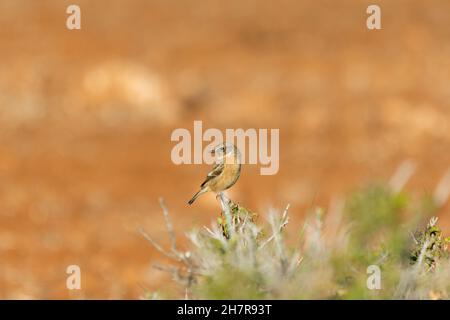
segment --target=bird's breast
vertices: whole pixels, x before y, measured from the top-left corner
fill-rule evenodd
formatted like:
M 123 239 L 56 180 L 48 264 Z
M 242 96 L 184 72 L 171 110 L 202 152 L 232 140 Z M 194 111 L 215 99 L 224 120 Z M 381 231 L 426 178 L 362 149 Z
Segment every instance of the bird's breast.
M 215 192 L 219 192 L 227 189 L 234 185 L 238 178 L 239 178 L 240 172 L 240 164 L 235 163 L 231 164 L 226 163 L 222 172 L 217 178 L 210 186 L 211 190 Z

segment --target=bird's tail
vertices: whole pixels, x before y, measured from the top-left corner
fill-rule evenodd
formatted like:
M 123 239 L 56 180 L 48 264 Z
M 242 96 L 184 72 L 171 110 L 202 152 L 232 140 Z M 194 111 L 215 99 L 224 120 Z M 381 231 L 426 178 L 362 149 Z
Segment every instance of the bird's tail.
M 199 196 L 208 191 L 207 188 L 203 188 L 199 190 L 188 202 L 189 205 L 191 205 Z

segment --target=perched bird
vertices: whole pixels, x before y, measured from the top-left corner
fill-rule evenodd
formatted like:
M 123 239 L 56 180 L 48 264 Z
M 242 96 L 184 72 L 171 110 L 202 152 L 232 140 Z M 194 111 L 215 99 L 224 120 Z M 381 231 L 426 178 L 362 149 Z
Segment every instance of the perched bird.
M 211 154 L 216 156 L 216 163 L 211 172 L 209 172 L 204 182 L 201 184 L 200 189 L 192 198 L 188 203 L 190 205 L 201 195 L 209 191 L 219 193 L 233 186 L 239 178 L 241 169 L 241 156 L 239 150 L 235 145 L 227 143 L 218 145 L 215 149 L 211 151 Z

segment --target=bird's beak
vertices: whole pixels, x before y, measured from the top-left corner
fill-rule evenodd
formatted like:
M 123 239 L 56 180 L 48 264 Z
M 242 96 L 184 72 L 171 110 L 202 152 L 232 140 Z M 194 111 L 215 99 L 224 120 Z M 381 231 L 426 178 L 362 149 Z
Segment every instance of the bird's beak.
M 212 149 L 211 151 L 211 155 L 214 156 L 215 154 L 215 149 Z

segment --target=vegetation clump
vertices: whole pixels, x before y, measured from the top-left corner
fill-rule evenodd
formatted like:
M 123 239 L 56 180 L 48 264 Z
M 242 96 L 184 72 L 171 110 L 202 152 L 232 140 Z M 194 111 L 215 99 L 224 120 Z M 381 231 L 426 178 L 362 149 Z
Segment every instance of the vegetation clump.
M 175 261 L 171 266 L 155 266 L 159 269 L 170 272 L 175 280 L 182 286 L 185 298 L 196 299 L 445 299 L 450 298 L 450 261 L 447 249 L 450 238 L 445 238 L 437 223 L 438 219 L 432 216 L 438 206 L 422 206 L 423 202 L 415 203 L 403 192 L 394 190 L 386 185 L 372 185 L 353 193 L 347 200 L 334 203 L 327 212 L 320 208 L 316 209 L 306 218 L 297 243 L 287 240 L 285 228 L 289 221 L 289 205 L 280 213 L 270 210 L 265 220 L 258 218 L 256 214 L 240 205 L 228 200 L 220 218 L 209 227 L 189 232 L 190 248 L 186 251 L 178 249 L 167 209 L 162 205 L 171 241 L 171 249 L 165 250 L 147 234 L 142 233 L 156 248 Z M 371 288 L 368 284 L 372 265 L 380 269 L 380 288 Z M 420 224 L 427 219 L 428 223 L 421 229 Z

